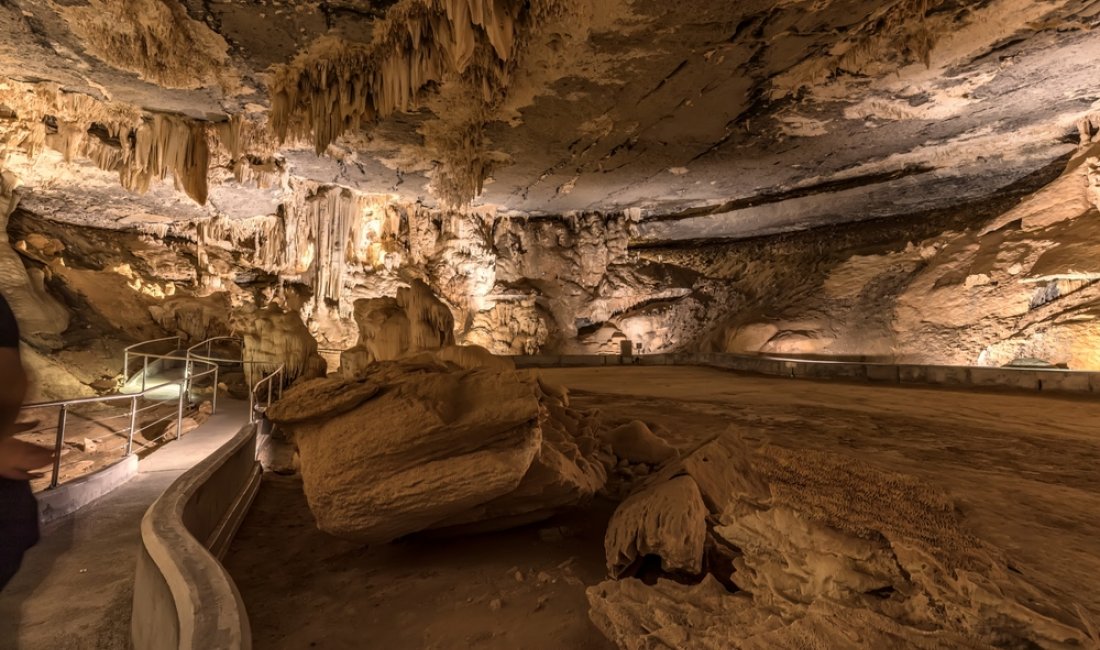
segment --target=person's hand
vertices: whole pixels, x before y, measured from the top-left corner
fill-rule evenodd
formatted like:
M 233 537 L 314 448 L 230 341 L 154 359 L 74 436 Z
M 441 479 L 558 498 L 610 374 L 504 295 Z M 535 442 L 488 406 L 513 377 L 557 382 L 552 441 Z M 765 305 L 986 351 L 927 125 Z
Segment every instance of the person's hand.
M 42 468 L 51 464 L 54 458 L 54 453 L 52 449 L 9 437 L 0 440 L 0 477 L 17 480 L 28 480 L 39 476 L 31 470 Z

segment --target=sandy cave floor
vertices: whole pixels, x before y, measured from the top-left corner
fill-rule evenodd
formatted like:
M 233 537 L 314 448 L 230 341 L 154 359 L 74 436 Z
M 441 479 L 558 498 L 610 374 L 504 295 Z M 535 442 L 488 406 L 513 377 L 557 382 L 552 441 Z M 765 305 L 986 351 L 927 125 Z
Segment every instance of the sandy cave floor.
M 636 418 L 671 429 L 673 444 L 687 449 L 732 426 L 749 438 L 785 447 L 818 449 L 849 456 L 882 469 L 921 477 L 952 496 L 972 532 L 1005 550 L 1017 569 L 1057 600 L 1078 603 L 1093 621 L 1100 620 L 1100 438 L 1097 427 L 1100 404 L 1089 398 L 1052 397 L 1012 392 L 971 392 L 767 378 L 699 368 L 619 367 L 542 370 L 548 379 L 571 387 L 574 407 L 599 408 L 610 423 Z M 362 549 L 315 530 L 297 478 L 269 475 L 226 560 L 248 607 L 256 648 L 610 648 L 588 620 L 583 588 L 604 578 L 602 535 L 613 504 L 601 502 L 551 522 L 502 533 L 457 539 L 413 539 L 385 547 Z

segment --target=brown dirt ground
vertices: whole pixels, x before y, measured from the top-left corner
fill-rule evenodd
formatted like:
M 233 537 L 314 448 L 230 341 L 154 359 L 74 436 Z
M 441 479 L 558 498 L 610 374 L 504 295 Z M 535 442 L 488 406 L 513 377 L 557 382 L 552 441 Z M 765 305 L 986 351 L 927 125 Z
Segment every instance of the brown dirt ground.
M 672 443 L 686 449 L 732 426 L 750 438 L 785 447 L 819 449 L 851 457 L 880 468 L 924 478 L 954 498 L 972 532 L 1004 550 L 1019 570 L 1053 598 L 1079 603 L 1092 621 L 1100 621 L 1100 462 L 1100 434 L 1095 430 L 1100 403 L 1089 397 L 1056 397 L 1013 392 L 971 392 L 767 378 L 699 368 L 629 367 L 543 370 L 549 380 L 572 387 L 574 407 L 599 408 L 610 423 L 637 418 L 669 428 Z M 297 479 L 271 475 L 225 561 L 248 606 L 256 648 L 478 648 L 493 649 L 608 648 L 588 619 L 583 587 L 603 579 L 602 534 L 612 506 L 603 503 L 550 524 L 462 539 L 404 541 L 387 547 L 362 549 L 316 531 Z M 544 542 L 539 531 L 564 526 L 563 539 Z

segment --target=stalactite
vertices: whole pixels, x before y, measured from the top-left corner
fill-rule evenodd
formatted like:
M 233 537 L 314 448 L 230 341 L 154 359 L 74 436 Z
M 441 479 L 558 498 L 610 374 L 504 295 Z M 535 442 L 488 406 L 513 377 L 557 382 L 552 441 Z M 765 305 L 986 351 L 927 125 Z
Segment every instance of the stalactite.
M 348 189 L 334 186 L 324 186 L 300 190 L 297 199 L 284 204 L 284 213 L 287 265 L 285 272 L 289 274 L 297 273 L 309 277 L 318 295 L 339 304 L 343 290 L 346 267 L 351 264 L 373 267 L 380 264 L 375 246 L 381 246 L 384 238 L 394 235 L 393 228 L 399 227 L 399 222 L 387 216 L 391 210 L 389 197 L 361 194 Z
M 450 157 L 437 172 L 442 178 L 434 184 L 442 199 L 453 205 L 467 205 L 479 192 L 496 159 L 484 150 L 480 128 L 505 97 L 510 75 L 525 38 L 547 14 L 562 11 L 568 0 L 541 0 L 533 3 L 516 0 L 404 0 L 390 9 L 385 20 L 375 28 L 377 36 L 370 45 L 351 45 L 335 39 L 323 39 L 288 65 L 277 69 L 272 81 L 272 128 L 280 140 L 311 138 L 318 155 L 345 131 L 361 129 L 376 120 L 414 107 L 432 84 L 446 81 L 464 84 L 471 92 L 464 95 L 480 105 L 460 107 L 473 115 L 473 123 L 457 126 L 458 134 L 434 147 Z
M 8 81 L 0 85 L 0 103 L 13 112 L 6 124 L 0 124 L 0 149 L 19 150 L 33 158 L 44 148 L 56 149 L 68 162 L 82 157 L 103 170 L 118 172 L 121 184 L 129 190 L 144 194 L 155 179 L 165 179 L 171 174 L 177 187 L 201 205 L 207 200 L 209 168 L 217 163 L 232 171 L 238 181 L 255 183 L 262 188 L 283 183 L 285 168 L 277 157 L 275 142 L 264 126 L 237 114 L 218 124 L 170 114 L 145 115 L 133 106 L 100 101 L 86 95 L 64 92 L 56 84 L 30 84 Z
M 120 139 L 123 144 L 123 165 L 120 171 L 121 184 L 128 189 L 142 193 L 146 192 L 154 178 L 164 179 L 169 172 L 173 173 L 177 187 L 201 205 L 205 203 L 208 190 L 207 179 L 210 157 L 210 153 L 205 125 L 180 117 L 158 114 L 150 121 L 145 122 L 126 137 Z

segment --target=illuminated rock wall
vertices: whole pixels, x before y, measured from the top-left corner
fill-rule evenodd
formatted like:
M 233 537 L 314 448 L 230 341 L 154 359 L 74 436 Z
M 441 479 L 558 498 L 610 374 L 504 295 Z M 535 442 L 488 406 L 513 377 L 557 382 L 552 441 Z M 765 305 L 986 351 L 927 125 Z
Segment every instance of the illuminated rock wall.
M 867 226 L 864 233 L 829 239 L 825 232 L 775 242 L 775 249 L 756 260 L 746 260 L 736 247 L 715 253 L 702 272 L 736 274 L 741 307 L 731 312 L 703 345 L 708 349 L 742 353 L 790 354 L 831 358 L 867 358 L 917 363 L 1003 365 L 1017 359 L 1034 358 L 1079 369 L 1100 369 L 1096 343 L 1100 334 L 1100 291 L 1095 284 L 1100 277 L 1100 216 L 1094 198 L 1098 146 L 1087 140 L 1054 181 L 1021 199 L 1004 201 L 1003 209 L 990 212 L 988 206 L 961 206 L 951 218 L 937 217 L 943 232 L 929 233 L 934 224 L 895 222 Z M 875 239 L 890 238 L 892 228 L 894 242 L 867 244 Z M 703 259 L 697 256 L 683 263 L 698 266 Z

